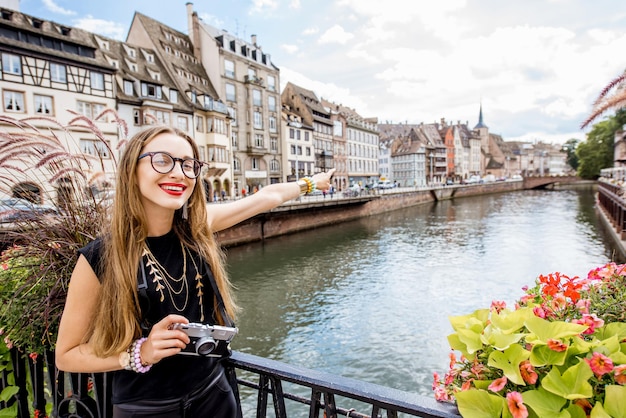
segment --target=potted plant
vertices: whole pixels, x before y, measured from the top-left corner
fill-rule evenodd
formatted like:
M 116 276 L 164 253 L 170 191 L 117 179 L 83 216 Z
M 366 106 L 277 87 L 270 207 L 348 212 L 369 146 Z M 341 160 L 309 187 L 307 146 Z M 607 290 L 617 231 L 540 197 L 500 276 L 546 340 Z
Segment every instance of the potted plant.
M 443 378 L 435 372 L 433 387 L 437 400 L 455 402 L 462 416 L 471 418 L 502 417 L 524 418 L 529 417 L 626 417 L 626 266 L 610 263 L 590 271 L 586 278 L 571 277 L 558 273 L 539 276 L 534 287 L 524 289 L 525 293 L 511 309 L 503 302 L 493 302 L 490 308 L 477 310 L 469 315 L 451 317 L 450 322 L 454 331 L 448 338 L 451 347 L 450 368 Z M 462 355 L 457 360 L 456 351 Z

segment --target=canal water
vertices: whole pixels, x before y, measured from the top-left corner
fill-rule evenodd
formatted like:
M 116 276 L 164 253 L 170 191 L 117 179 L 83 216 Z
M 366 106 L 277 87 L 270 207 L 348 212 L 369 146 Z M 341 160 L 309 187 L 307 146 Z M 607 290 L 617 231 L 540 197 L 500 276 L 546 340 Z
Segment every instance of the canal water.
M 614 259 L 611 240 L 595 214 L 593 188 L 548 191 L 523 191 L 466 198 L 417 206 L 341 224 L 228 249 L 227 257 L 231 279 L 236 287 L 237 299 L 243 310 L 238 320 L 240 332 L 232 343 L 233 349 L 301 366 L 430 396 L 433 372 L 445 373 L 449 363 L 447 336 L 452 331 L 448 321 L 450 315 L 468 314 L 476 309 L 488 307 L 494 299 L 513 304 L 523 293 L 522 286 L 532 286 L 538 275 L 554 272 L 583 276 L 591 269 Z

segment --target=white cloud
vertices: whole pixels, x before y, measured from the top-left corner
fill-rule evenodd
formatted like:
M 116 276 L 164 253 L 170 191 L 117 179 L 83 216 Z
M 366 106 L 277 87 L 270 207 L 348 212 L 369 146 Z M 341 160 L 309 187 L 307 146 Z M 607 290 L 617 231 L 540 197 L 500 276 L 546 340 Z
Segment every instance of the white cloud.
M 319 28 L 315 26 L 311 27 L 310 27 L 303 30 L 302 34 L 305 35 L 313 35 L 319 33 Z
M 248 14 L 252 15 L 256 13 L 262 13 L 268 11 L 274 10 L 278 8 L 278 2 L 275 0 L 253 0 L 253 5 L 250 10 Z
M 291 0 L 290 5 L 289 3 L 289 8 L 292 9 L 300 9 L 301 5 L 301 1 L 299 0 Z
M 354 35 L 345 31 L 343 27 L 337 24 L 336 24 L 324 32 L 318 40 L 318 43 L 323 44 L 336 43 L 341 44 L 345 44 L 354 37 Z
M 202 21 L 218 29 L 223 27 L 224 23 L 224 21 L 213 15 L 208 13 L 200 13 L 199 16 Z
M 281 49 L 289 54 L 294 54 L 298 52 L 299 50 L 298 46 L 297 45 L 289 44 L 283 44 L 279 46 Z
M 366 108 L 365 103 L 358 97 L 352 94 L 349 88 L 339 86 L 334 83 L 326 83 L 314 80 L 300 73 L 285 67 L 281 67 L 281 90 L 283 90 L 288 81 L 289 82 L 307 89 L 314 91 L 318 98 L 323 98 L 339 104 L 353 108 L 364 117 L 369 117 L 370 115 L 360 113 Z
M 55 13 L 69 16 L 77 14 L 76 13 L 75 11 L 65 9 L 57 5 L 54 1 L 55 0 L 42 0 L 43 3 L 45 7 L 49 10 L 54 13 Z
M 100 19 L 96 19 L 89 15 L 86 16 L 86 17 L 74 20 L 74 26 L 81 29 L 91 32 L 96 33 L 119 40 L 123 40 L 126 35 L 126 27 L 116 22 L 107 21 Z

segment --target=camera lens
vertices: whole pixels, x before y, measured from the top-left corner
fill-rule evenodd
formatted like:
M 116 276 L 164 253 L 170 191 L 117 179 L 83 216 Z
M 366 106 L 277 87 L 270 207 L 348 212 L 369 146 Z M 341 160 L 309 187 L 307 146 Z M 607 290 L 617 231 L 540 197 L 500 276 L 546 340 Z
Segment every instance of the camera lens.
M 205 356 L 213 352 L 217 345 L 215 341 L 211 338 L 201 338 L 196 344 L 196 350 L 197 354 Z

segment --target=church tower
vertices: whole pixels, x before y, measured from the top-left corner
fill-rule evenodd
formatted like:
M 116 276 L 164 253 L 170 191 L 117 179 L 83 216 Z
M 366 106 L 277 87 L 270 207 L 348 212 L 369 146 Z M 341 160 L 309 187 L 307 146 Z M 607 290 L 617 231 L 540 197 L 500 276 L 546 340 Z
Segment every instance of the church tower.
M 489 153 L 489 128 L 485 124 L 483 118 L 483 114 L 482 103 L 481 101 L 480 107 L 478 124 L 473 128 L 477 132 L 479 137 L 480 137 L 482 149 L 487 153 Z

